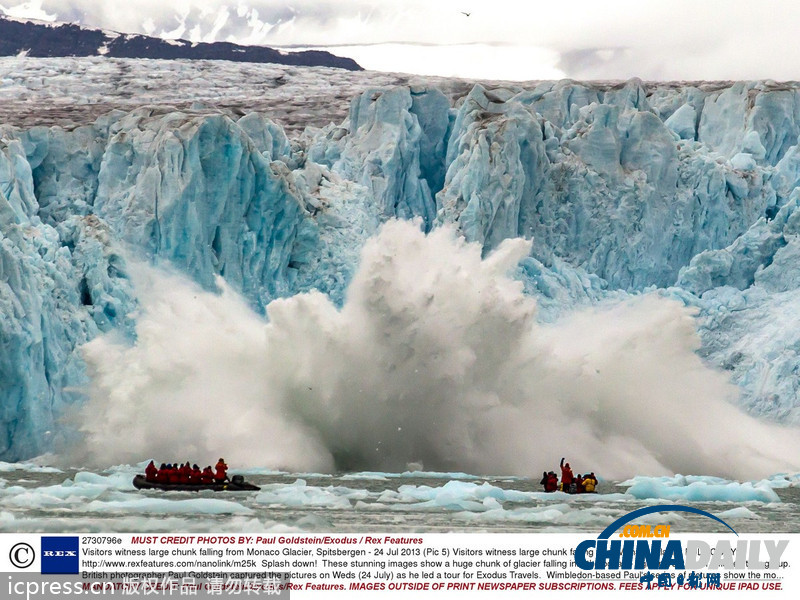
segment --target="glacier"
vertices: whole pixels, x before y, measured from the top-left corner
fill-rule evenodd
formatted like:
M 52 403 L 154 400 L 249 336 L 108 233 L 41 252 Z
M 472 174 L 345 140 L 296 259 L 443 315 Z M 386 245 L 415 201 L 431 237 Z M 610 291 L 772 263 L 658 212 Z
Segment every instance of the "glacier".
M 696 353 L 739 387 L 734 402 L 754 416 L 787 424 L 800 423 L 800 327 L 800 272 L 796 259 L 800 254 L 800 86 L 773 82 L 651 83 L 634 80 L 619 83 L 545 82 L 532 84 L 472 83 L 419 79 L 394 85 L 371 81 L 368 74 L 351 74 L 347 91 L 357 92 L 342 119 L 323 126 L 286 126 L 257 99 L 251 103 L 260 110 L 234 110 L 201 102 L 179 106 L 160 101 L 156 90 L 138 107 L 126 102 L 80 123 L 34 124 L 29 116 L 0 126 L 0 460 L 22 460 L 61 447 L 79 432 L 63 416 L 86 401 L 89 377 L 82 346 L 101 335 L 113 335 L 133 344 L 142 300 L 132 272 L 140 261 L 179 272 L 206 290 L 217 290 L 221 282 L 243 296 L 252 310 L 264 315 L 273 301 L 316 290 L 338 307 L 345 305 L 364 245 L 393 219 L 410 220 L 424 233 L 450 227 L 489 258 L 508 240 L 523 238 L 529 245 L 513 273 L 526 294 L 537 301 L 537 321 L 550 324 L 578 309 L 653 293 L 690 307 L 701 343 Z M 326 71 L 268 67 L 263 73 L 305 78 L 306 94 L 325 94 Z M 22 70 L 40 68 L 5 59 L 2 81 L 19 93 Z M 105 68 L 89 59 L 81 63 L 84 72 Z M 220 78 L 236 73 L 234 65 L 223 67 Z M 118 63 L 142 70 L 134 60 Z

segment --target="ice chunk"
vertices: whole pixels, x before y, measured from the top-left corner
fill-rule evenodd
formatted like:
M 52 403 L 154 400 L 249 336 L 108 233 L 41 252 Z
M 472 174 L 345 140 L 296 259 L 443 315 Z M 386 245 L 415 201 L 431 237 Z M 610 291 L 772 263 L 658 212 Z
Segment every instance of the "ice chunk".
M 19 470 L 35 473 L 60 473 L 63 471 L 55 467 L 47 466 L 43 466 L 31 463 L 23 462 L 12 463 L 0 462 L 0 472 L 9 472 Z
M 74 480 L 76 484 L 86 483 L 92 485 L 97 485 L 119 490 L 131 490 L 135 489 L 132 482 L 133 476 L 130 472 L 120 472 L 105 476 L 86 471 L 82 471 L 75 475 Z
M 361 479 L 365 480 L 386 481 L 388 480 L 387 474 L 379 472 L 361 472 L 357 473 L 349 473 L 342 476 L 341 479 L 345 480 L 350 479 Z
M 263 486 L 261 491 L 255 498 L 256 502 L 269 505 L 278 505 L 292 507 L 321 507 L 337 509 L 352 509 L 351 501 L 346 497 L 349 490 L 345 489 L 323 488 L 308 485 L 304 479 L 299 479 L 292 485 L 286 485 L 278 484 Z M 361 493 L 355 496 L 365 497 Z
M 663 123 L 682 139 L 694 140 L 696 135 L 696 128 L 697 114 L 695 108 L 690 104 L 683 104 Z
M 164 515 L 177 514 L 202 514 L 211 515 L 234 514 L 252 514 L 253 510 L 236 502 L 218 499 L 202 498 L 179 500 L 145 497 L 124 500 L 96 501 L 91 502 L 84 507 L 88 512 L 113 513 L 119 513 L 132 512 L 138 514 L 160 514 Z
M 724 511 L 715 513 L 720 519 L 727 520 L 745 519 L 750 520 L 757 520 L 762 518 L 746 507 L 742 506 Z
M 637 477 L 626 493 L 639 499 L 657 498 L 662 500 L 683 501 L 697 501 L 744 502 L 748 501 L 769 502 L 780 502 L 780 498 L 768 485 L 761 483 L 757 484 L 733 482 L 723 482 L 713 479 L 707 480 L 702 478 L 691 481 L 666 483 L 653 478 Z

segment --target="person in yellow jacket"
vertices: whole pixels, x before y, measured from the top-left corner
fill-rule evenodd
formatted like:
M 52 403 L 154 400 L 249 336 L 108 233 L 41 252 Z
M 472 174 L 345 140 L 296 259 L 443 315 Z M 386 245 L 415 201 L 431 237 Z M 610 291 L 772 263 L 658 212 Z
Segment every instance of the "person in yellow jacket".
M 583 485 L 584 491 L 588 493 L 595 492 L 598 482 L 593 472 L 583 478 Z

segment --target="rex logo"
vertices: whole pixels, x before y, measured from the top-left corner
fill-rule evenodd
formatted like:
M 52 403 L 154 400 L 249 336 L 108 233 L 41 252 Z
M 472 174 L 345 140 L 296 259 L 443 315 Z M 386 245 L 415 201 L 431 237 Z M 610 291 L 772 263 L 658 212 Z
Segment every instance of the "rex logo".
M 41 539 L 41 572 L 44 574 L 73 574 L 79 572 L 79 538 L 75 536 L 43 536 Z

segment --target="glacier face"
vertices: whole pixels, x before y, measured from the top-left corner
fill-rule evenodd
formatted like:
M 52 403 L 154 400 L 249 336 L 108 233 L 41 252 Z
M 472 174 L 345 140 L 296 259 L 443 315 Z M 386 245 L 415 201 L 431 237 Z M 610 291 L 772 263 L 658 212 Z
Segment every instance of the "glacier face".
M 576 307 L 655 288 L 699 310 L 700 354 L 710 363 L 728 371 L 742 390 L 740 402 L 753 413 L 788 422 L 800 421 L 797 370 L 800 365 L 800 335 L 795 325 L 800 309 L 798 211 L 800 104 L 799 88 L 764 82 L 720 84 L 647 84 L 634 80 L 618 85 L 547 82 L 532 86 L 475 85 L 462 95 L 458 85 L 362 86 L 342 123 L 289 134 L 265 112 L 153 105 L 112 111 L 80 126 L 0 125 L 0 458 L 11 461 L 47 451 L 68 432 L 58 420 L 67 405 L 82 401 L 87 376 L 78 347 L 105 331 L 132 337 L 138 298 L 127 267 L 132 259 L 177 268 L 209 290 L 220 275 L 259 312 L 272 300 L 317 288 L 341 306 L 364 243 L 390 218 L 416 219 L 424 232 L 452 223 L 468 241 L 480 243 L 487 255 L 509 237 L 532 239 L 531 251 L 515 271 L 528 293 L 538 298 L 540 320 L 552 320 Z

